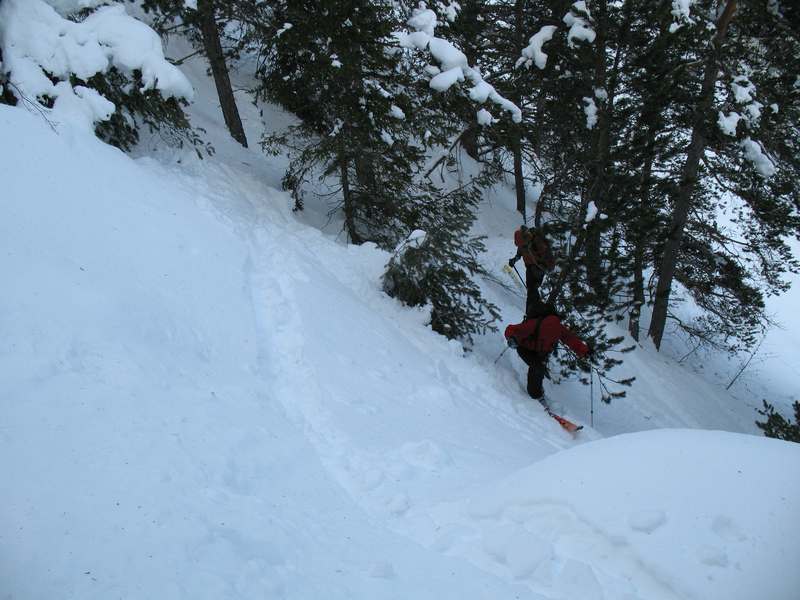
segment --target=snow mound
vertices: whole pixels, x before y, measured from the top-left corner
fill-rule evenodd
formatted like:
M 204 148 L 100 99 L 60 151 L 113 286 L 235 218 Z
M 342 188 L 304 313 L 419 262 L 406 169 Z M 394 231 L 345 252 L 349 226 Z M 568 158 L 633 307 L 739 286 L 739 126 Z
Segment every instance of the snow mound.
M 535 590 L 567 598 L 723 598 L 727 600 L 762 598 L 790 600 L 800 588 L 800 546 L 796 543 L 800 532 L 800 445 L 746 435 L 712 431 L 662 430 L 616 436 L 563 451 L 526 468 L 461 505 L 458 512 L 449 505 L 433 516 L 440 531 L 470 531 L 452 551 L 465 554 L 488 570 L 498 570 L 517 580 L 524 580 Z

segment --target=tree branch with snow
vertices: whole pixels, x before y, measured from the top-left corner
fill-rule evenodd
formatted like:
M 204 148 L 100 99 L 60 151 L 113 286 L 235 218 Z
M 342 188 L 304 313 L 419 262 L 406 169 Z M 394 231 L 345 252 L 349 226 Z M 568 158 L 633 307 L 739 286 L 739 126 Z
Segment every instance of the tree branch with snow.
M 469 81 L 472 85 L 467 92 L 470 98 L 479 104 L 490 101 L 511 115 L 512 120 L 516 123 L 522 122 L 522 110 L 514 103 L 498 93 L 492 85 L 485 81 L 479 70 L 469 65 L 466 56 L 449 41 L 435 36 L 435 30 L 438 24 L 437 14 L 421 1 L 418 8 L 414 9 L 407 23 L 413 32 L 396 32 L 395 36 L 402 48 L 429 52 L 439 65 L 431 72 L 430 87 L 439 92 L 445 92 L 460 82 Z

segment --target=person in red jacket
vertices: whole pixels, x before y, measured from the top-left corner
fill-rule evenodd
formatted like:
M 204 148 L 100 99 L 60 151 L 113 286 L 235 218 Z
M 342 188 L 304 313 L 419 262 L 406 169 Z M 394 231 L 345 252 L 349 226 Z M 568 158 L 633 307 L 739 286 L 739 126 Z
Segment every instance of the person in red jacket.
M 526 314 L 528 314 L 527 306 L 540 303 L 539 289 L 546 273 L 552 271 L 556 263 L 548 241 L 543 231 L 537 228 L 531 229 L 523 225 L 514 232 L 514 241 L 518 251 L 515 256 L 509 260 L 509 266 L 513 267 L 521 257 L 525 265 L 525 281 L 527 289 Z
M 529 367 L 527 377 L 527 391 L 532 398 L 544 404 L 543 380 L 547 373 L 547 363 L 549 355 L 559 341 L 565 344 L 581 358 L 585 358 L 593 354 L 590 346 L 564 326 L 552 306 L 540 304 L 528 308 L 533 312 L 522 323 L 507 326 L 505 333 L 509 346 L 516 349 L 519 356 Z

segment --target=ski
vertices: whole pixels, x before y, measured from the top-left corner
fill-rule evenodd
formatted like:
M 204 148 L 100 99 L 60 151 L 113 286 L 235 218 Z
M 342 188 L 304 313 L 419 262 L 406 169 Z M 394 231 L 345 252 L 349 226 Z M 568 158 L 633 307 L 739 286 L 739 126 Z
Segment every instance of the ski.
M 509 275 L 513 279 L 515 283 L 518 288 L 524 291 L 525 289 L 524 284 L 514 271 L 512 267 L 508 264 L 503 265 L 503 271 Z
M 549 407 L 545 407 L 545 410 L 549 416 L 550 416 L 554 419 L 567 431 L 574 434 L 583 429 L 583 425 L 578 425 L 552 412 Z

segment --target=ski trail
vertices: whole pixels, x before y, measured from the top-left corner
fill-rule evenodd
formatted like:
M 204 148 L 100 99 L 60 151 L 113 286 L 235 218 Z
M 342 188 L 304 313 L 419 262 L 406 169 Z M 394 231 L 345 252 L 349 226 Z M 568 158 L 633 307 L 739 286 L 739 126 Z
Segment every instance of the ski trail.
M 261 347 L 264 376 L 288 417 L 305 433 L 325 468 L 354 501 L 398 533 L 437 553 L 457 558 L 510 583 L 522 584 L 540 598 L 565 599 L 580 593 L 583 597 L 670 600 L 678 597 L 619 540 L 602 533 L 567 505 L 551 502 L 486 509 L 473 499 L 490 483 L 575 442 L 544 411 L 524 400 L 515 371 L 504 368 L 492 377 L 472 358 L 464 359 L 455 345 L 421 327 L 420 316 L 389 299 L 377 288 L 383 260 L 373 249 L 335 245 L 319 232 L 297 223 L 288 210 L 251 202 L 256 182 L 246 183 L 229 170 L 217 176 L 219 194 L 229 184 L 245 190 L 237 206 L 225 205 L 221 215 L 249 238 L 252 250 L 247 268 Z M 315 297 L 321 279 L 332 297 Z M 360 379 L 347 396 L 347 377 Z M 271 191 L 271 202 L 282 202 L 281 195 Z
M 303 232 L 258 230 L 255 241 L 260 262 L 253 265 L 256 304 L 272 315 L 268 323 L 281 322 L 281 326 L 270 333 L 277 347 L 282 348 L 281 356 L 272 356 L 272 377 L 286 410 L 304 427 L 326 466 L 348 492 L 372 513 L 387 519 L 393 530 L 421 542 L 434 551 L 460 558 L 509 582 L 524 583 L 534 592 L 548 598 L 571 598 L 576 592 L 596 598 L 620 597 L 667 600 L 677 597 L 624 548 L 624 543 L 605 536 L 567 506 L 556 504 L 509 508 L 496 514 L 481 513 L 479 509 L 460 510 L 454 520 L 452 502 L 429 505 L 430 500 L 404 488 L 404 480 L 418 477 L 414 470 L 441 472 L 452 466 L 453 459 L 435 439 L 406 442 L 398 448 L 368 451 L 354 435 L 342 432 L 334 409 L 341 401 L 317 383 L 325 378 L 325 365 L 316 365 L 305 341 L 311 338 L 308 321 L 298 309 L 305 304 L 299 289 L 307 282 L 302 262 L 293 259 L 279 264 L 269 258 L 278 255 L 277 248 L 299 243 L 304 247 L 287 254 L 297 257 L 314 250 Z M 494 413 L 496 419 L 527 439 L 535 434 L 525 426 L 534 425 L 539 432 L 545 429 L 529 411 L 518 411 L 516 421 L 506 412 L 497 413 L 497 403 L 482 399 L 491 395 L 485 390 L 474 390 L 467 403 L 480 410 Z M 303 374 L 303 381 L 287 382 L 285 373 Z M 558 448 L 555 436 L 546 436 L 547 445 Z M 370 417 L 381 419 L 378 409 Z M 437 365 L 440 372 L 447 365 Z

